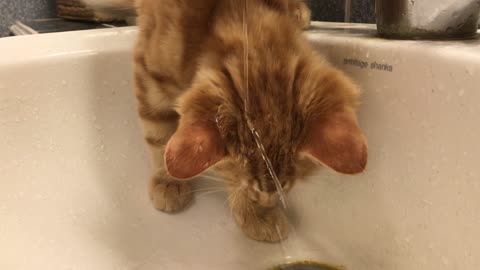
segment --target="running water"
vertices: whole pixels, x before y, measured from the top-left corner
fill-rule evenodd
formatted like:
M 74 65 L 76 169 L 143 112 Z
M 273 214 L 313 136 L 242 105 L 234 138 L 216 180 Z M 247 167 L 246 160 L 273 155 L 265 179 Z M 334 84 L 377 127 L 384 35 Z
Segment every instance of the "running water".
M 344 16 L 344 22 L 349 23 L 351 22 L 351 4 L 352 6 L 351 0 L 345 0 L 344 5 L 345 5 Z
M 257 146 L 271 176 L 273 180 L 281 202 L 284 209 L 287 209 L 286 197 L 280 182 L 273 168 L 273 166 L 267 154 L 262 142 L 261 138 L 259 134 L 256 130 L 250 118 L 249 99 L 249 75 L 248 70 L 249 66 L 248 51 L 249 47 L 248 30 L 247 16 L 248 8 L 248 0 L 244 0 L 243 21 L 244 47 L 244 74 L 245 78 L 244 82 L 244 86 L 246 90 L 246 94 L 244 106 L 245 116 L 247 123 L 248 127 L 250 130 Z

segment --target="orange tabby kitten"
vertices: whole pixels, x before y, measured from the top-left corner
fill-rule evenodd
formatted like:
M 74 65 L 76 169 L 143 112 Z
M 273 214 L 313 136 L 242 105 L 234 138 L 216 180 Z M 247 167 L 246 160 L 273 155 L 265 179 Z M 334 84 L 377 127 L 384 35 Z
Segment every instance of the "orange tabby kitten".
M 285 192 L 289 191 L 297 180 L 305 177 L 321 164 L 341 173 L 354 174 L 364 171 L 367 160 L 367 147 L 365 139 L 357 124 L 355 113 L 358 102 L 359 92 L 351 80 L 315 53 L 301 34 L 301 28 L 309 25 L 309 10 L 302 1 L 272 0 L 247 0 L 246 21 L 248 28 L 248 39 L 244 31 L 244 0 L 137 0 L 139 37 L 135 52 L 135 70 L 136 92 L 146 140 L 151 149 L 155 170 L 150 187 L 150 196 L 156 208 L 166 212 L 180 211 L 193 199 L 189 180 L 210 168 L 216 169 L 228 182 L 229 202 L 236 222 L 249 237 L 258 240 L 276 242 L 288 236 L 288 224 L 283 212 L 279 208 L 279 195 L 246 120 L 247 116 L 259 134 L 268 156 Z M 246 74 L 244 52 L 248 47 L 248 69 Z M 248 74 L 248 88 L 245 82 Z

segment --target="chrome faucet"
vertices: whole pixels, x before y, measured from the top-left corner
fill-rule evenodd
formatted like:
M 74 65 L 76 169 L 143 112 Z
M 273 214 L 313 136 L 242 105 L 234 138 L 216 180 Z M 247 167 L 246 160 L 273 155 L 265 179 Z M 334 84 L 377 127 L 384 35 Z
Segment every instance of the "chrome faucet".
M 381 36 L 389 38 L 402 38 L 413 39 L 415 38 L 440 39 L 471 38 L 477 34 L 480 7 L 480 0 L 376 0 L 377 31 Z

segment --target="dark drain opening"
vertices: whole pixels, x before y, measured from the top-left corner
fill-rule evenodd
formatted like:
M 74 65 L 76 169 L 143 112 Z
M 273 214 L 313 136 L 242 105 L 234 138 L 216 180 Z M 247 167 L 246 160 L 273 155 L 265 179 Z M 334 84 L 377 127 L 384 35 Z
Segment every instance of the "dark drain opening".
M 338 269 L 327 265 L 315 263 L 313 262 L 300 262 L 298 263 L 294 263 L 286 265 L 279 266 L 272 269 L 273 270 L 338 270 Z

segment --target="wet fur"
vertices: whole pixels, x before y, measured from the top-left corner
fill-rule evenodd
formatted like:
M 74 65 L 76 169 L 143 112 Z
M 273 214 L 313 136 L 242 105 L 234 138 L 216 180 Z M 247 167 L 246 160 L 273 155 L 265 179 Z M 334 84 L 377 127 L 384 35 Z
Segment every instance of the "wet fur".
M 287 193 L 298 180 L 307 176 L 322 163 L 342 173 L 356 173 L 362 171 L 366 163 L 366 143 L 356 123 L 354 111 L 358 104 L 359 91 L 349 79 L 312 50 L 301 34 L 301 29 L 309 25 L 310 10 L 300 1 L 266 0 L 248 0 L 248 59 L 249 95 L 247 100 L 244 69 L 244 49 L 247 44 L 243 30 L 243 0 L 205 0 L 201 1 L 179 0 L 137 0 L 139 36 L 135 52 L 135 79 L 139 113 L 144 127 L 145 137 L 152 153 L 155 170 L 150 186 L 150 195 L 156 208 L 166 212 L 180 211 L 193 199 L 189 182 L 178 178 L 190 178 L 213 166 L 224 178 L 230 193 L 229 201 L 235 220 L 247 235 L 253 239 L 273 242 L 285 238 L 288 233 L 288 221 L 278 205 L 278 197 L 273 180 L 255 143 L 246 120 L 247 114 L 260 135 L 263 144 L 284 189 Z

